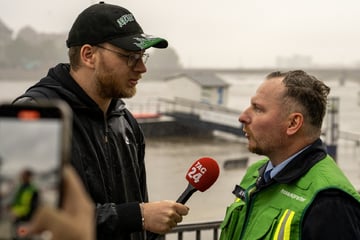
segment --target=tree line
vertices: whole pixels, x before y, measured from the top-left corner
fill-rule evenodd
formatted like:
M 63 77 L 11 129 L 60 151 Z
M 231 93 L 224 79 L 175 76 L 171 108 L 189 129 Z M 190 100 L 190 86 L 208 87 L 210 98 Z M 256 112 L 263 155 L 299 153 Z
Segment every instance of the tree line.
M 66 53 L 66 48 L 65 44 L 66 34 L 49 34 L 39 33 L 30 27 L 24 27 L 17 33 L 15 37 L 11 36 L 13 32 L 0 23 L 0 68 L 20 68 L 29 69 L 40 68 L 46 65 L 47 66 L 52 63 L 66 61 L 67 58 Z
M 62 34 L 58 33 L 54 34 L 44 33 L 39 33 L 30 27 L 24 27 L 17 33 L 15 37 L 12 36 L 12 31 L 5 26 L 0 19 L 0 68 L 20 69 L 25 69 L 29 70 L 46 67 L 50 66 L 59 62 L 68 62 L 67 49 L 65 42 L 68 35 L 64 33 Z M 149 50 L 151 55 L 148 65 L 150 68 L 163 69 L 178 69 L 182 68 L 179 58 L 175 50 L 170 47 L 165 50 Z

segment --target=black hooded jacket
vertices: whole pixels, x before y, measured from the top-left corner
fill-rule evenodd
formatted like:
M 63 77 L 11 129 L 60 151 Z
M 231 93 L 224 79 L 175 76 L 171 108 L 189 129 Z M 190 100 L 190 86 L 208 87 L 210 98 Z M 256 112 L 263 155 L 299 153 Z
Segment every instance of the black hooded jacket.
M 143 134 L 136 121 L 125 107 L 124 103 L 120 98 L 112 101 L 106 116 L 98 106 L 82 89 L 73 79 L 69 73 L 70 68 L 68 64 L 59 64 L 49 70 L 48 75 L 27 90 L 25 94 L 14 101 L 35 101 L 42 98 L 50 99 L 59 98 L 67 102 L 73 111 L 73 133 L 71 162 L 80 176 L 88 192 L 96 205 L 97 227 L 97 239 L 144 239 L 139 202 L 148 202 L 144 157 L 145 144 Z

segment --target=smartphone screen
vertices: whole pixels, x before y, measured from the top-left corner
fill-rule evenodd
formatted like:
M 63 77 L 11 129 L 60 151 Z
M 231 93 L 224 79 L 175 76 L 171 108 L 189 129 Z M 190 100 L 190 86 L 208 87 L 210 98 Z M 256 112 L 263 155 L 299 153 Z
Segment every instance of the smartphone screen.
M 62 189 L 61 185 L 62 167 L 67 160 L 69 136 L 69 112 L 63 105 L 46 103 L 38 105 L 9 105 L 5 104 L 0 106 L 0 239 L 11 239 L 18 235 L 18 226 L 28 222 L 39 205 L 49 205 L 53 207 L 58 207 L 61 201 L 61 195 Z

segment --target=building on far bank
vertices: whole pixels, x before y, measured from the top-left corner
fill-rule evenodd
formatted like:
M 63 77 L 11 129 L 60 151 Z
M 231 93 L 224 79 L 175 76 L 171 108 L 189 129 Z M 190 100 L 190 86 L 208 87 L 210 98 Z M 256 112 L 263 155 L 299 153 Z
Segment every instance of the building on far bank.
M 170 94 L 174 98 L 183 98 L 204 103 L 219 105 L 223 106 L 227 106 L 229 84 L 220 78 L 213 72 L 188 72 L 186 73 L 182 73 L 165 78 Z

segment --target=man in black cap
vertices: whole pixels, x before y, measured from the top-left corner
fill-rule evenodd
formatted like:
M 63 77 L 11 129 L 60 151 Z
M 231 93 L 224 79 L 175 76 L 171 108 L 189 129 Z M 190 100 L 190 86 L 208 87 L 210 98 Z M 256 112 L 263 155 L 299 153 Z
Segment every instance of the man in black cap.
M 73 111 L 73 133 L 71 162 L 79 174 L 86 188 L 96 205 L 97 239 L 145 239 L 145 230 L 161 234 L 169 231 L 181 221 L 183 216 L 188 213 L 188 208 L 182 204 L 171 201 L 148 202 L 144 156 L 144 139 L 143 134 L 136 121 L 126 108 L 122 98 L 131 98 L 136 92 L 136 86 L 142 75 L 147 70 L 145 64 L 148 57 L 144 50 L 151 47 L 166 48 L 168 44 L 166 40 L 145 34 L 133 16 L 127 9 L 117 6 L 101 2 L 85 9 L 76 19 L 69 33 L 66 43 L 69 48 L 69 56 L 70 64 L 59 64 L 49 70 L 48 75 L 27 90 L 25 94 L 16 99 L 15 102 L 36 101 L 40 99 L 62 99 L 70 105 Z

